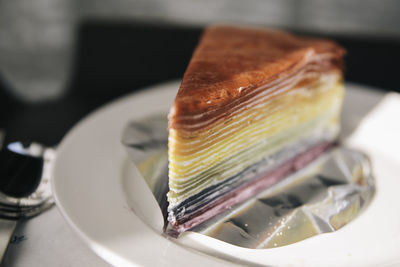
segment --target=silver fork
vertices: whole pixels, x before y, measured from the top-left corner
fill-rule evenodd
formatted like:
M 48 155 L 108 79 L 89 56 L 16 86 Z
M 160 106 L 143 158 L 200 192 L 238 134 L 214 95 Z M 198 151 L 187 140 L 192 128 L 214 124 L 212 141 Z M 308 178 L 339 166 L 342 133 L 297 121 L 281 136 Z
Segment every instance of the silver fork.
M 17 151 L 19 155 L 25 155 L 28 157 L 43 157 L 43 166 L 39 184 L 34 192 L 25 197 L 15 197 L 7 195 L 4 193 L 0 192 L 0 264 L 4 256 L 11 238 L 19 219 L 23 218 L 26 219 L 37 215 L 51 207 L 54 203 L 54 200 L 52 196 L 50 182 L 50 176 L 49 176 L 55 156 L 55 150 L 52 148 L 43 148 L 40 144 L 32 143 L 29 147 L 25 148 L 19 143 L 12 143 L 11 145 L 17 146 Z

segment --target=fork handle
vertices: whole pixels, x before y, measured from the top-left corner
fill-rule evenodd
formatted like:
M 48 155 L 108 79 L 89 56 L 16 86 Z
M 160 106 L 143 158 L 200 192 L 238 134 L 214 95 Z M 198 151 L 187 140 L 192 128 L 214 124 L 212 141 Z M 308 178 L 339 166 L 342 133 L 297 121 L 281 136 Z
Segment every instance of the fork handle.
M 17 224 L 17 220 L 13 220 L 1 219 L 0 217 L 0 266 L 3 259 L 9 243 L 12 235 L 13 235 L 15 229 Z

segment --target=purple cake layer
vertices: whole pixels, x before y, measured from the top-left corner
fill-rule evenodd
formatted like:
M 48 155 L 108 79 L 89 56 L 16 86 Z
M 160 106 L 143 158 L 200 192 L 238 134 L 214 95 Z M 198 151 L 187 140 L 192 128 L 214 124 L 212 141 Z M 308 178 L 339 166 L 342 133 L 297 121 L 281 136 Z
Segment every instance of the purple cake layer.
M 324 141 L 314 146 L 303 153 L 295 157 L 276 168 L 275 169 L 259 175 L 255 178 L 243 184 L 217 199 L 211 202 L 194 212 L 188 217 L 180 219 L 170 218 L 170 221 L 174 228 L 174 230 L 180 233 L 184 232 L 200 224 L 214 216 L 234 206 L 247 200 L 266 189 L 277 183 L 291 174 L 303 168 L 332 146 L 332 142 L 328 142 Z

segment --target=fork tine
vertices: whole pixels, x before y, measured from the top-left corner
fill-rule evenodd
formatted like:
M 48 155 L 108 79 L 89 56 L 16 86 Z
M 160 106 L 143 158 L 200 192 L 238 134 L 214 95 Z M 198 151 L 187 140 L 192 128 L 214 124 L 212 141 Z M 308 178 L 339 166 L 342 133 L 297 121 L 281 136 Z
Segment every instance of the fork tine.
M 11 198 L 7 196 L 6 196 L 0 192 L 0 205 L 4 206 L 17 207 L 27 207 L 38 206 L 42 204 L 44 202 L 48 200 L 48 199 L 52 197 L 50 196 L 39 198 L 25 198 L 19 199 L 15 198 Z
M 46 210 L 52 206 L 54 205 L 54 201 L 48 201 L 39 206 L 21 209 L 14 209 L 2 210 L 0 213 L 0 218 L 16 220 L 22 218 L 30 218 L 35 216 Z
M 17 206 L 1 205 L 0 203 L 0 212 L 3 211 L 27 211 L 36 208 L 37 208 L 41 205 L 33 206 Z M 44 204 L 44 202 L 40 204 Z

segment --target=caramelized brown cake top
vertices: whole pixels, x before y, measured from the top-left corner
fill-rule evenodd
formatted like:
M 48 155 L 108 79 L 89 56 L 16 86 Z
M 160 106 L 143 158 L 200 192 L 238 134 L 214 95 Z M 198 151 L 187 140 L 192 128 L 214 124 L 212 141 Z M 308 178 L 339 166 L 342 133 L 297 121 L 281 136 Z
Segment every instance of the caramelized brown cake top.
M 284 32 L 260 28 L 252 28 L 228 26 L 213 26 L 206 29 L 195 51 L 184 75 L 183 80 L 175 100 L 173 111 L 170 115 L 171 122 L 181 116 L 191 116 L 222 108 L 232 101 L 262 85 L 268 84 L 291 73 L 296 69 L 300 68 L 313 58 L 323 59 L 324 70 L 331 69 L 342 71 L 342 57 L 345 52 L 339 45 L 332 41 L 324 39 L 304 37 L 300 37 Z

